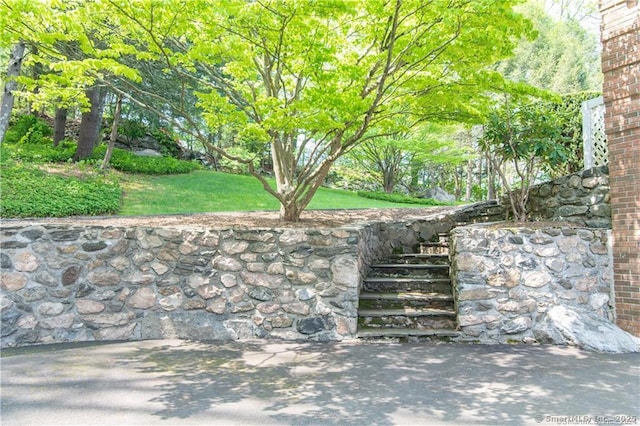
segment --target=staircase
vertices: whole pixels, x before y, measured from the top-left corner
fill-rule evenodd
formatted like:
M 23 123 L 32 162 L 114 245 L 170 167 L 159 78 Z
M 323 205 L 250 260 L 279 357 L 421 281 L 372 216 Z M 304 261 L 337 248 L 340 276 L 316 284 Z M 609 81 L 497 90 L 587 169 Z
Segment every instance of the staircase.
M 365 339 L 404 340 L 447 340 L 458 335 L 456 328 L 456 318 L 451 281 L 449 275 L 450 264 L 448 250 L 448 234 L 439 234 L 437 242 L 424 243 L 420 244 L 420 253 L 394 255 L 380 263 L 372 265 L 369 275 L 364 281 L 359 303 L 358 322 L 358 337 Z

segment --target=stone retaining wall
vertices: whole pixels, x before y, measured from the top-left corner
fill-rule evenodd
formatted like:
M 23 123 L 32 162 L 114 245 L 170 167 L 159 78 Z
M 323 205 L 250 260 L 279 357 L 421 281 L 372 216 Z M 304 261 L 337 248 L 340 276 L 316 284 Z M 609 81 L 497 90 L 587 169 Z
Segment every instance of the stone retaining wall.
M 567 221 L 582 226 L 596 228 L 611 228 L 611 213 L 609 189 L 609 174 L 607 165 L 587 170 L 571 175 L 565 176 L 555 180 L 531 187 L 529 195 L 528 206 L 530 220 L 544 220 Z
M 478 222 L 500 219 L 505 211 L 493 201 L 461 207 L 420 219 L 363 223 L 332 229 L 201 229 L 98 227 L 56 225 L 17 227 L 2 225 L 0 245 L 2 347 L 59 342 L 177 338 L 201 340 L 222 340 L 264 338 L 330 340 L 356 338 L 358 298 L 361 284 L 371 263 L 395 253 L 415 253 L 421 242 L 437 240 L 439 233 L 448 232 L 461 222 Z M 531 328 L 549 306 L 560 303 L 590 306 L 604 316 L 610 316 L 609 282 L 610 266 L 606 245 L 607 231 L 566 228 L 517 231 L 484 227 L 457 227 L 453 232 L 453 266 L 461 330 L 468 336 L 487 341 L 528 340 Z
M 333 229 L 271 229 L 223 230 L 157 228 L 90 227 L 56 225 L 17 227 L 5 225 L 1 228 L 0 269 L 2 273 L 0 307 L 2 315 L 2 347 L 59 342 L 177 338 L 202 340 L 266 338 L 328 340 L 356 338 L 357 308 L 360 285 L 371 263 L 392 253 L 414 252 L 420 242 L 432 240 L 440 232 L 447 232 L 458 222 L 493 218 L 503 210 L 494 203 L 479 203 L 423 218 L 387 223 L 374 222 Z
M 174 229 L 49 227 L 35 226 L 21 229 L 2 228 L 2 346 L 70 341 L 184 338 L 205 340 L 274 337 L 290 339 L 338 340 L 355 336 L 359 279 L 367 260 L 357 250 L 363 243 L 360 229 L 312 230 L 288 229 L 238 230 L 178 230 Z
M 612 274 L 612 262 L 608 246 L 609 230 L 566 227 L 513 228 L 488 224 L 456 228 L 451 232 L 452 274 L 460 330 L 472 340 L 490 343 L 535 342 L 535 327 L 544 320 L 547 312 L 554 307 L 560 305 L 583 308 L 609 320 L 613 319 L 611 290 Z

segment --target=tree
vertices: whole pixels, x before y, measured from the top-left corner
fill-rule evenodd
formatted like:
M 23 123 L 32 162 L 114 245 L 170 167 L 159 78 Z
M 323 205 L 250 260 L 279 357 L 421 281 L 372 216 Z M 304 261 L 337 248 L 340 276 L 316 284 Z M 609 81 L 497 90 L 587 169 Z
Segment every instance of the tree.
M 47 38 L 40 33 L 31 35 L 43 43 L 53 38 L 76 40 L 83 56 L 56 64 L 56 68 L 75 88 L 103 84 L 193 136 L 220 155 L 243 164 L 281 204 L 281 218 L 296 222 L 325 178 L 334 162 L 366 139 L 371 128 L 386 128 L 395 117 L 403 114 L 412 125 L 428 120 L 458 119 L 476 115 L 486 107 L 485 90 L 501 77 L 485 67 L 508 55 L 529 25 L 511 9 L 516 0 L 490 0 L 393 0 L 303 2 L 290 0 L 272 1 L 183 2 L 178 6 L 172 2 L 110 0 L 54 5 L 65 13 L 46 11 L 46 16 L 55 16 L 63 20 Z M 255 168 L 253 159 L 235 156 L 216 146 L 210 147 L 208 135 L 222 126 L 232 129 L 239 139 L 266 146 L 272 158 L 275 187 Z M 141 79 L 140 67 L 153 62 L 162 65 L 161 72 L 179 81 L 172 98 L 161 92 L 151 92 L 132 81 Z M 197 116 L 187 107 L 192 96 L 196 97 Z M 33 30 L 20 27 L 16 32 L 23 36 Z
M 553 91 L 557 93 L 570 93 L 588 90 L 600 90 L 602 82 L 598 36 L 586 30 L 579 21 L 592 11 L 592 7 L 585 6 L 586 1 L 562 1 L 550 0 L 546 6 L 541 0 L 530 0 L 522 9 L 523 14 L 531 20 L 538 35 L 534 40 L 523 39 L 516 49 L 512 57 L 500 62 L 497 69 L 511 80 L 525 82 L 539 88 Z M 556 17 L 552 16 L 547 10 L 555 11 Z
M 502 104 L 491 113 L 485 127 L 483 136 L 480 141 L 483 149 L 498 175 L 509 200 L 511 211 L 515 220 L 524 222 L 527 218 L 527 203 L 530 186 L 535 182 L 544 166 L 554 167 L 567 161 L 568 153 L 562 141 L 562 129 L 558 115 L 550 113 L 550 105 L 540 100 L 528 101 L 514 101 L 509 95 L 505 95 Z
M 414 124 L 424 120 L 467 116 L 476 112 L 482 102 L 477 97 L 496 76 L 482 70 L 484 66 L 507 54 L 513 46 L 513 38 L 525 31 L 523 21 L 510 10 L 511 2 L 457 1 L 398 1 L 351 2 L 230 2 L 207 15 L 206 22 L 193 17 L 206 16 L 193 4 L 190 11 L 157 10 L 157 5 L 112 2 L 119 15 L 128 18 L 143 36 L 138 45 L 152 46 L 145 54 L 156 52 L 166 59 L 166 70 L 181 76 L 186 81 L 198 81 L 199 106 L 209 126 L 231 125 L 237 128 L 240 135 L 270 146 L 276 184 L 274 188 L 246 159 L 234 158 L 247 164 L 249 170 L 281 204 L 281 218 L 296 221 L 327 175 L 332 164 L 358 144 L 368 139 L 367 131 L 374 127 L 383 127 L 397 115 L 407 115 Z M 153 16 L 166 16 L 171 28 L 149 18 Z M 167 34 L 174 27 L 180 36 Z
M 101 165 L 101 169 L 105 169 L 108 165 L 111 159 L 118 133 L 118 128 L 121 115 L 122 103 L 122 95 L 117 95 L 116 105 L 113 116 L 113 120 L 110 133 L 109 142 L 103 161 Z
M 4 86 L 4 90 L 2 96 L 2 101 L 0 107 L 0 144 L 4 140 L 4 136 L 8 128 L 14 101 L 14 92 L 17 87 L 17 83 L 15 79 L 20 73 L 22 62 L 24 55 L 26 44 L 24 41 L 20 40 L 15 44 L 10 57 L 7 73 L 7 80 Z
M 417 175 L 421 169 L 425 167 L 425 163 L 448 163 L 455 157 L 460 158 L 461 151 L 457 149 L 451 126 L 435 125 L 431 123 L 425 123 L 412 129 L 399 130 L 393 134 L 380 136 L 368 135 L 369 139 L 355 148 L 349 154 L 364 170 L 374 171 L 379 178 L 384 192 L 391 193 L 404 178 L 412 176 L 412 182 L 406 186 L 412 190 L 417 189 L 418 181 Z M 402 123 L 397 123 L 400 129 Z
M 106 92 L 104 87 L 94 86 L 86 90 L 86 96 L 90 103 L 90 109 L 82 113 L 79 130 L 77 147 L 73 157 L 74 160 L 78 161 L 91 156 L 95 147 L 99 141 L 104 103 Z
M 53 145 L 56 146 L 65 138 L 65 133 L 68 114 L 68 108 L 56 108 L 55 111 L 54 126 Z

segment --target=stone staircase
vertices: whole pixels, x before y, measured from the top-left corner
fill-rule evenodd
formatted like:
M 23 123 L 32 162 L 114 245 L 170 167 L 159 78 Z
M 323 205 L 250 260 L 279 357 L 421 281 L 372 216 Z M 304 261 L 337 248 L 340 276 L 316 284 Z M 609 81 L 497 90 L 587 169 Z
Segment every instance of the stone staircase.
M 379 263 L 372 265 L 368 276 L 364 281 L 359 303 L 358 322 L 358 337 L 362 339 L 403 340 L 447 340 L 460 334 L 456 330 L 456 316 L 451 282 L 449 274 L 448 234 L 439 234 L 437 242 L 421 243 L 420 253 L 408 254 L 396 254 Z

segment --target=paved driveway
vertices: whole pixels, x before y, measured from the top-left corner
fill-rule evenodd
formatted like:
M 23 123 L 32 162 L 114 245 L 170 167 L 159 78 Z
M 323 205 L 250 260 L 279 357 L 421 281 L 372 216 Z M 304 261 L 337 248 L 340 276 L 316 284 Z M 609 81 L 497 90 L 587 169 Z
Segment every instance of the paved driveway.
M 336 424 L 345 425 L 492 424 L 597 424 L 637 424 L 640 418 L 640 354 L 615 355 L 584 352 L 576 349 L 541 346 L 489 346 L 454 344 L 292 343 L 273 341 L 230 343 L 202 343 L 175 341 L 147 341 L 107 344 L 63 345 L 3 350 L 1 362 L 1 425 L 197 425 Z

